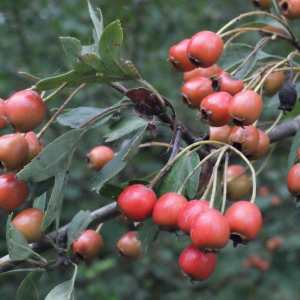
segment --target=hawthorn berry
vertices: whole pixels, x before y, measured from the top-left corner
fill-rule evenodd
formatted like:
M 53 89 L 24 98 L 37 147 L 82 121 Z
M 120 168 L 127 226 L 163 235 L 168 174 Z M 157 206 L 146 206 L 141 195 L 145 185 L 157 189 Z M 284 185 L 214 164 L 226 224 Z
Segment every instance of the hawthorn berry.
M 153 222 L 161 228 L 168 230 L 178 230 L 178 226 L 177 222 L 180 212 L 183 208 L 188 202 L 186 198 L 182 195 L 174 192 L 168 192 L 160 197 L 155 204 L 153 209 L 152 216 Z
M 272 96 L 278 92 L 283 84 L 284 84 L 285 78 L 284 73 L 281 71 L 277 71 L 279 72 L 274 72 L 267 76 L 267 77 L 264 82 L 263 87 L 263 91 L 264 95 L 268 96 Z
M 141 241 L 137 239 L 136 234 L 137 236 L 138 231 L 130 231 L 125 234 L 118 240 L 117 245 L 117 250 L 119 254 L 123 257 L 127 259 L 136 260 L 140 258 L 141 254 Z
M 187 46 L 190 40 L 191 39 L 185 39 L 183 40 L 177 44 L 172 46 L 169 51 L 169 56 L 168 61 L 170 61 L 174 69 L 180 72 L 186 72 L 195 69 L 195 67 L 190 61 L 187 55 Z
M 187 81 L 192 78 L 197 77 L 202 77 L 209 78 L 214 76 L 222 71 L 223 70 L 215 65 L 212 66 L 207 68 L 201 68 L 201 67 L 193 69 L 192 71 L 184 72 L 184 81 Z
M 103 239 L 99 232 L 89 229 L 83 232 L 78 239 L 74 242 L 72 246 L 73 248 L 73 253 L 76 258 L 83 261 L 90 261 L 94 259 L 101 253 L 103 246 Z
M 210 126 L 209 130 L 210 130 L 209 136 L 210 134 L 210 140 L 215 141 L 221 142 L 223 143 L 227 143 L 228 139 L 228 134 L 231 129 L 228 125 L 223 125 L 225 126 L 217 127 Z
M 36 208 L 29 208 L 24 210 L 17 215 L 13 218 L 12 223 L 24 236 L 28 242 L 28 243 L 32 243 L 37 242 L 41 240 L 45 234 L 46 233 L 41 231 L 41 227 L 45 213 L 40 210 Z
M 270 10 L 272 6 L 272 1 L 270 0 L 252 0 L 252 2 L 253 6 L 261 10 Z
M 297 201 L 299 200 L 300 192 L 300 163 L 297 163 L 289 170 L 286 181 L 287 187 L 291 195 L 297 197 Z
M 226 92 L 217 92 L 207 96 L 202 100 L 200 104 L 200 108 L 201 118 L 203 122 L 207 123 L 211 126 L 218 127 L 223 126 L 229 123 L 232 119 L 230 115 L 228 110 L 232 97 L 231 95 Z
M 187 53 L 190 60 L 193 64 L 197 67 L 207 68 L 212 66 L 218 61 L 222 54 L 224 44 L 222 38 L 215 33 L 210 31 L 202 31 L 195 34 L 190 40 L 187 46 Z
M 193 245 L 190 245 L 184 249 L 179 258 L 179 265 L 184 275 L 189 277 L 190 281 L 203 281 L 207 279 L 211 276 L 215 269 L 216 265 L 216 257 L 215 253 L 209 252 L 210 253 L 205 253 L 201 251 Z
M 29 150 L 29 146 L 27 141 L 24 136 L 20 133 L 16 133 L 12 134 L 7 134 L 0 137 L 0 168 L 6 171 L 10 171 L 17 170 L 22 168 L 28 156 Z
M 114 153 L 109 147 L 105 146 L 97 146 L 92 149 L 86 156 L 86 161 L 88 168 L 89 168 L 96 171 L 100 171 L 104 166 L 107 163 L 115 157 Z
M 270 140 L 268 135 L 263 131 L 259 129 L 257 129 L 257 130 L 259 134 L 259 141 L 257 146 L 253 153 L 248 156 L 249 159 L 254 160 L 258 159 L 267 153 L 268 150 L 270 145 Z
M 249 178 L 244 167 L 240 165 L 230 165 L 227 169 L 227 199 L 231 201 L 234 201 L 242 199 L 249 193 L 251 187 L 251 183 Z M 224 176 L 222 180 L 223 182 L 224 180 Z
M 209 208 L 209 202 L 205 200 L 196 200 L 196 199 L 188 202 L 181 210 L 178 216 L 177 222 L 178 228 L 188 235 L 190 234 L 190 231 L 191 225 L 198 214 L 205 210 Z
M 204 211 L 197 215 L 194 221 L 191 226 L 190 237 L 192 244 L 200 250 L 211 251 L 215 252 L 226 246 L 229 240 L 230 234 L 230 228 L 227 219 L 217 210 L 212 208 Z
M 266 246 L 270 251 L 274 251 L 282 245 L 284 241 L 283 242 L 283 238 L 279 236 L 276 236 L 272 238 L 267 240 Z
M 7 122 L 6 123 L 5 107 L 5 102 L 4 100 L 0 98 L 0 129 L 4 128 L 6 126 Z
M 41 97 L 38 93 L 32 90 L 23 90 L 15 93 L 6 100 L 5 105 L 5 113 L 11 126 L 17 131 L 24 133 L 31 131 L 41 124 L 45 118 L 46 110 L 46 106 Z
M 213 93 L 213 91 L 210 80 L 204 77 L 194 77 L 185 82 L 181 90 L 182 100 L 183 104 L 193 109 L 199 109 L 199 106 L 202 100 L 207 96 Z
M 244 82 L 236 77 L 231 75 L 227 72 L 222 71 L 215 76 L 212 81 L 212 85 L 213 89 L 216 93 L 220 91 L 229 93 L 232 96 L 243 90 L 244 86 Z
M 275 34 L 280 34 L 286 36 L 287 36 L 287 34 L 285 30 L 281 28 L 275 27 L 271 25 L 269 25 L 262 27 L 262 29 L 263 31 L 260 32 L 261 36 L 271 36 Z M 276 36 L 275 41 L 279 39 Z M 269 31 L 271 33 L 269 33 L 265 31 Z
M 25 138 L 28 143 L 29 149 L 28 155 L 26 160 L 24 164 L 25 165 L 29 163 L 32 160 L 44 149 L 45 145 L 42 139 L 38 139 L 35 133 L 31 131 L 31 132 L 26 133 Z
M 238 201 L 229 207 L 225 214 L 225 218 L 227 219 L 231 232 L 230 237 L 233 241 L 235 247 L 239 243 L 246 244 L 250 242 L 256 238 L 261 228 L 262 224 L 262 217 L 261 213 L 259 209 L 255 204 L 248 201 Z
M 242 126 L 250 125 L 254 123 L 259 117 L 262 111 L 263 107 L 263 103 L 261 97 L 255 92 L 251 90 L 243 90 L 233 96 L 230 102 L 228 109 L 229 113 L 231 116 L 235 125 Z
M 228 143 L 236 148 L 240 151 L 246 156 L 250 155 L 254 152 L 258 145 L 260 136 L 259 135 L 258 130 L 253 126 L 251 125 L 243 127 L 235 126 L 229 131 L 228 136 Z
M 117 204 L 119 209 L 124 216 L 131 221 L 137 222 L 142 221 L 148 218 L 151 214 L 154 206 L 156 202 L 157 198 L 153 190 L 141 184 L 135 184 L 128 187 L 122 191 L 117 200 Z
M 2 174 L 0 177 L 0 208 L 5 210 L 7 211 L 11 211 L 21 206 L 26 200 L 29 194 L 29 187 L 26 181 L 17 179 L 13 173 L 10 173 L 6 174 Z
M 299 19 L 300 17 L 300 2 L 297 0 L 281 0 L 279 4 L 280 13 L 285 17 L 288 19 Z

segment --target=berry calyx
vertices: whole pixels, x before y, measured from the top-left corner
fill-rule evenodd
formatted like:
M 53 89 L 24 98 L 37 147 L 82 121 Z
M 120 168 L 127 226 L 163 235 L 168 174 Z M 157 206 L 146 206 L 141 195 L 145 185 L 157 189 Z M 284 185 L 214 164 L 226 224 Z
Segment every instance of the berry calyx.
M 156 202 L 157 198 L 153 190 L 141 184 L 135 184 L 128 187 L 124 190 L 122 192 L 119 196 L 117 200 L 118 207 L 121 212 L 125 217 L 131 221 L 138 222 L 142 221 L 148 218 L 151 214 L 154 206 Z
M 29 194 L 29 187 L 26 181 L 17 179 L 13 173 L 8 173 L 10 174 L 2 174 L 0 177 L 0 208 L 5 210 L 7 211 L 11 211 L 21 206 L 26 200 Z
M 136 260 L 140 258 L 141 254 L 141 241 L 136 238 L 136 236 L 138 232 L 136 231 L 130 231 L 122 236 L 118 241 L 117 246 L 117 250 L 119 254 L 123 257 L 127 259 Z
M 46 106 L 41 97 L 38 93 L 32 90 L 24 90 L 16 93 L 11 96 L 6 100 L 5 105 L 5 113 L 11 126 L 17 131 L 24 133 L 31 131 L 41 124 L 45 118 L 46 110 Z
M 30 208 L 21 212 L 13 218 L 12 223 L 24 236 L 28 242 L 28 243 L 32 243 L 37 242 L 41 240 L 45 234 L 46 233 L 41 231 L 41 227 L 45 213 L 40 210 L 36 208 Z
M 81 235 L 73 244 L 73 252 L 75 257 L 80 260 L 85 261 L 90 261 L 94 259 L 101 253 L 103 246 L 103 239 L 101 235 L 97 232 L 93 230 L 89 229 L 84 231 Z
M 300 17 L 300 4 L 298 0 L 281 0 L 279 4 L 280 13 L 285 17 L 292 20 L 295 19 L 299 19 Z
M 215 92 L 223 91 L 228 93 L 232 96 L 243 90 L 244 86 L 244 82 L 236 77 L 231 75 L 227 72 L 221 72 L 215 76 L 212 82 L 212 87 Z

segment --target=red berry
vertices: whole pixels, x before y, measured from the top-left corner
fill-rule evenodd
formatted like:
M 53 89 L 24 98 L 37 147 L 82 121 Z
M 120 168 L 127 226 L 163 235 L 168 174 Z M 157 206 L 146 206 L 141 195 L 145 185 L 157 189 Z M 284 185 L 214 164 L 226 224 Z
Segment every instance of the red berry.
M 227 72 L 222 72 L 218 74 L 213 78 L 212 85 L 214 91 L 217 92 L 221 91 L 229 93 L 232 97 L 233 96 L 244 89 L 244 84 L 242 80 L 235 77 L 231 75 Z
M 234 126 L 229 132 L 228 135 L 228 143 L 233 146 L 235 147 L 245 155 L 247 156 L 253 153 L 257 147 L 259 142 L 259 134 L 257 130 L 254 126 L 250 125 L 251 126 L 246 126 L 243 128 L 238 126 Z
M 37 242 L 41 240 L 45 234 L 45 232 L 41 232 L 41 227 L 43 219 L 45 214 L 40 210 L 36 208 L 30 208 L 23 211 L 17 215 L 13 218 L 12 223 L 24 236 L 29 243 L 32 243 Z
M 98 146 L 94 148 L 87 154 L 86 159 L 87 166 L 91 169 L 96 171 L 100 171 L 104 166 L 107 163 L 114 158 L 115 154 L 114 153 L 109 147 L 105 146 Z
M 297 0 L 281 0 L 279 4 L 280 12 L 282 15 L 288 19 L 299 19 L 300 17 L 300 2 Z
M 278 92 L 285 81 L 285 77 L 283 72 L 281 71 L 277 71 L 279 72 L 274 72 L 269 75 L 268 76 L 265 80 L 263 86 L 263 94 L 267 96 L 272 96 Z
M 183 40 L 177 44 L 172 46 L 169 51 L 169 59 L 168 59 L 172 64 L 172 65 L 177 71 L 184 72 L 190 71 L 194 69 L 195 69 L 195 67 L 190 61 L 187 55 L 187 46 L 190 40 L 191 39 L 185 39 Z
M 211 82 L 209 79 L 202 77 L 195 77 L 185 82 L 185 83 L 182 87 L 181 93 L 182 97 L 182 100 L 183 104 L 191 108 L 195 109 L 199 109 L 199 106 L 202 100 L 207 96 L 213 93 L 213 88 L 212 90 Z
M 298 198 L 300 195 L 300 163 L 296 163 L 289 171 L 287 177 L 286 184 L 287 182 L 287 187 L 292 196 L 294 196 Z
M 99 255 L 102 250 L 103 246 L 103 239 L 101 235 L 97 232 L 93 230 L 89 229 L 84 231 L 81 235 L 73 244 L 73 252 L 75 257 L 83 261 L 90 261 L 94 259 Z
M 228 134 L 231 129 L 228 125 L 223 125 L 225 126 L 217 127 L 210 126 L 210 140 L 215 141 L 221 142 L 223 143 L 227 143 L 228 141 Z
M 4 100 L 0 98 L 0 129 L 4 128 L 6 126 L 7 122 L 6 123 L 5 107 L 5 102 Z
M 230 229 L 231 235 L 231 239 L 233 240 L 235 247 L 239 243 L 247 244 L 256 238 L 261 228 L 262 224 L 262 216 L 260 211 L 258 207 L 254 204 L 250 202 L 246 201 L 238 201 L 229 207 L 225 214 L 225 218 L 227 219 Z
M 223 70 L 215 65 L 212 66 L 207 68 L 197 68 L 191 71 L 185 72 L 184 75 L 184 80 L 187 81 L 192 78 L 197 77 L 203 77 L 208 78 L 212 77 L 222 71 Z
M 202 252 L 198 249 L 192 245 L 191 245 L 184 249 L 179 258 L 179 265 L 185 275 L 189 277 L 191 281 L 203 281 L 209 278 L 213 273 L 216 266 L 216 257 L 215 253 L 209 252 L 211 253 L 206 253 Z
M 255 92 L 251 90 L 245 90 L 238 93 L 231 99 L 228 110 L 232 118 L 234 123 L 239 126 L 244 126 L 253 124 L 259 117 L 262 111 L 263 107 L 263 103 L 261 97 Z
M 226 246 L 229 240 L 230 234 L 230 228 L 227 220 L 220 212 L 215 209 L 208 209 L 199 214 L 195 219 L 191 226 L 190 237 L 193 245 L 201 250 L 210 251 L 217 251 L 222 248 Z
M 266 246 L 270 251 L 274 251 L 283 244 L 283 240 L 282 237 L 278 236 L 276 236 L 272 238 L 267 241 Z
M 245 171 L 246 171 L 244 167 L 240 165 L 230 165 L 227 169 L 227 199 L 233 201 L 239 200 L 244 198 L 248 193 L 249 192 L 251 187 L 251 183 L 249 178 Z
M 222 54 L 224 44 L 222 38 L 215 33 L 210 31 L 201 31 L 196 34 L 191 38 L 189 43 L 187 47 L 187 53 L 190 60 L 195 66 L 205 68 L 211 67 L 213 65 L 218 61 Z
M 230 104 L 232 97 L 231 95 L 225 92 L 218 92 L 211 94 L 204 98 L 200 104 L 201 118 L 203 122 L 207 123 L 211 126 L 218 127 L 225 125 L 231 121 L 231 116 L 229 115 L 228 108 Z
M 20 133 L 13 134 L 7 134 L 0 137 L 0 167 L 6 171 L 10 171 L 17 170 L 22 168 L 28 156 L 29 150 L 29 146 L 27 141 L 24 136 Z
M 29 163 L 32 160 L 44 149 L 45 145 L 43 141 L 43 140 L 37 138 L 36 134 L 35 133 L 31 131 L 32 132 L 28 132 L 25 136 L 26 141 L 27 140 L 29 147 L 29 152 L 26 160 L 24 164 L 25 165 Z
M 11 211 L 17 208 L 23 204 L 26 200 L 29 194 L 29 187 L 26 181 L 17 179 L 14 174 L 10 173 L 11 174 L 2 174 L 0 177 L 0 208 L 3 209 L 7 211 Z
M 261 157 L 266 154 L 269 148 L 270 144 L 270 140 L 268 135 L 263 131 L 259 129 L 257 129 L 257 130 L 259 134 L 259 140 L 258 144 L 256 148 L 252 154 L 248 156 L 249 159 L 254 160 L 255 160 Z
M 46 106 L 42 99 L 38 93 L 32 90 L 24 90 L 16 93 L 9 97 L 5 103 L 5 113 L 12 127 L 17 131 L 25 133 L 31 131 L 41 124 L 45 118 L 46 110 Z
M 130 231 L 122 236 L 119 240 L 117 244 L 117 249 L 118 253 L 122 255 L 123 257 L 127 259 L 136 260 L 140 258 L 141 254 L 141 241 L 136 238 L 137 232 L 138 231 Z
M 178 216 L 177 222 L 178 228 L 187 234 L 190 234 L 190 229 L 191 225 L 198 214 L 205 210 L 209 208 L 209 202 L 205 200 L 191 200 L 182 208 Z
M 119 208 L 122 213 L 127 218 L 132 221 L 137 222 L 142 221 L 146 219 L 151 215 L 152 211 L 157 199 L 154 191 L 141 184 L 135 184 L 126 188 L 119 196 L 117 202 Z
M 164 229 L 171 230 L 177 230 L 178 228 L 177 222 L 178 218 L 180 212 L 183 208 L 188 202 L 185 197 L 180 194 L 173 192 L 168 192 L 160 197 L 155 204 L 153 210 L 152 214 L 152 218 L 155 224 Z
M 270 0 L 252 0 L 252 4 L 255 5 L 253 6 L 261 10 L 268 10 L 272 8 L 272 1 Z

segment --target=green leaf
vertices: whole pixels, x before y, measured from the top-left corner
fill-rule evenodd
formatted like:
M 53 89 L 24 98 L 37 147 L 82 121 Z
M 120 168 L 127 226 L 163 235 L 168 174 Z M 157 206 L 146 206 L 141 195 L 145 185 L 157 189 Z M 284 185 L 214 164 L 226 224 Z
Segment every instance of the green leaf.
M 107 163 L 98 173 L 93 179 L 91 185 L 91 190 L 96 190 L 97 194 L 104 184 L 112 178 L 122 170 L 126 165 L 129 160 L 135 155 L 139 145 L 143 137 L 144 131 L 145 133 L 146 128 L 142 128 L 144 129 L 138 131 L 136 135 L 129 141 L 123 147 L 112 160 Z
M 74 128 L 78 128 L 83 124 L 94 117 L 98 115 L 105 110 L 103 109 L 92 107 L 77 107 L 59 116 L 58 116 L 57 120 L 60 124 Z M 106 122 L 113 116 L 109 115 L 108 117 L 104 119 L 99 123 L 97 123 L 97 126 L 103 125 Z
M 97 7 L 97 11 L 99 14 L 99 18 L 97 17 L 96 12 L 95 12 L 90 4 L 89 0 L 88 2 L 88 5 L 90 16 L 93 22 L 96 34 L 97 39 L 95 40 L 97 44 L 98 43 L 100 39 L 104 29 L 103 20 L 103 18 L 101 10 L 98 8 Z
M 105 184 L 101 187 L 100 192 L 100 194 L 104 197 L 117 201 L 118 197 L 124 189 L 118 186 L 110 184 Z
M 287 170 L 290 170 L 295 163 L 297 158 L 298 150 L 300 146 L 300 128 L 298 128 L 298 129 L 295 136 L 294 136 L 293 140 L 288 157 L 287 168 Z
M 33 200 L 42 195 L 51 188 L 54 184 L 54 177 L 51 177 L 43 181 L 37 182 L 29 182 L 29 187 L 30 189 L 29 194 L 27 198 L 27 201 L 29 201 Z
M 23 269 L 19 269 L 11 270 L 6 272 L 0 273 L 0 278 L 8 276 L 14 274 L 28 272 L 43 272 L 47 271 L 43 268 L 21 268 Z
M 6 226 L 6 240 L 8 252 L 11 259 L 15 261 L 18 261 L 26 259 L 32 255 L 34 253 L 30 247 L 27 241 L 21 232 L 11 223 L 12 217 L 13 214 L 9 214 Z
M 69 248 L 72 243 L 80 237 L 83 232 L 87 228 L 89 224 L 92 220 L 91 213 L 89 210 L 85 211 L 81 210 L 75 215 L 70 224 L 68 228 L 67 233 L 68 240 L 67 249 Z
M 38 209 L 44 212 L 45 211 L 46 203 L 46 193 L 43 194 L 35 199 L 33 203 L 33 207 Z
M 71 158 L 75 149 L 77 143 L 85 131 L 78 129 L 74 129 L 62 135 L 55 140 L 51 143 L 47 145 L 39 155 L 35 158 L 17 174 L 17 178 L 20 179 L 33 182 L 38 182 L 43 181 L 49 178 L 54 176 L 58 173 L 62 171 L 67 171 L 69 164 Z
M 64 198 L 66 186 L 67 182 L 68 174 L 65 170 L 61 171 L 55 175 L 55 183 L 52 192 L 43 221 L 41 229 L 42 231 L 46 231 L 53 222 L 54 221 L 56 221 L 56 228 L 60 227 L 59 226 L 59 222 L 62 204 Z
M 140 77 L 137 70 L 130 61 L 125 61 L 120 58 L 120 50 L 122 45 L 123 39 L 123 31 L 121 25 L 119 21 L 115 21 L 106 27 L 103 32 L 99 44 L 99 52 L 100 56 L 106 67 L 109 70 L 110 74 L 106 74 L 104 75 L 118 76 L 122 77 L 126 80 L 127 79 L 135 79 Z
M 43 274 L 42 272 L 31 272 L 31 273 L 27 275 L 20 285 L 17 291 L 16 295 L 15 300 L 23 300 L 38 299 L 37 287 L 36 286 L 39 280 Z
M 107 134 L 105 136 L 107 139 L 106 138 L 105 142 L 109 142 L 114 141 L 125 136 L 126 135 L 142 127 L 145 127 L 148 123 L 144 120 L 141 118 L 137 116 L 132 114 L 128 114 L 128 113 L 127 109 L 126 112 L 120 119 L 120 120 L 115 123 L 110 127 L 111 131 Z
M 77 273 L 77 267 L 74 263 L 75 270 L 71 280 L 65 282 L 57 286 L 49 292 L 50 293 L 46 296 L 45 300 L 67 300 L 74 299 L 74 284 Z
M 179 158 L 157 186 L 155 190 L 158 195 L 162 195 L 168 192 L 174 191 L 178 191 L 184 181 L 187 177 L 194 169 L 200 162 L 199 156 L 194 152 L 186 153 Z M 183 190 L 183 194 L 186 198 L 191 199 L 193 198 L 197 190 L 201 168 L 199 168 L 193 175 L 187 183 Z
M 148 245 L 155 241 L 157 239 L 159 232 L 159 227 L 153 222 L 151 218 L 150 218 L 146 220 L 142 222 L 141 222 L 137 225 L 138 233 L 136 237 L 141 241 L 141 247 L 142 251 L 140 252 L 144 253 L 147 251 L 148 247 Z

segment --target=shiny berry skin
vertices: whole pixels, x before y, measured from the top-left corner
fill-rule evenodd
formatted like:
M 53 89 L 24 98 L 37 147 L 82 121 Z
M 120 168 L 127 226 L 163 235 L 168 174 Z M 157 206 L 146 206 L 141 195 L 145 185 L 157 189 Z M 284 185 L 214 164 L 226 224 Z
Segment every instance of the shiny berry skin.
M 297 0 L 281 0 L 279 4 L 280 13 L 285 17 L 288 19 L 299 19 L 300 17 L 300 2 Z
M 218 61 L 222 54 L 224 44 L 222 38 L 215 33 L 210 31 L 201 31 L 196 34 L 191 38 L 187 47 L 187 53 L 190 60 L 193 64 L 197 67 L 207 68 L 212 66 Z
M 136 238 L 136 236 L 138 232 L 136 231 L 130 231 L 122 236 L 118 241 L 117 244 L 117 250 L 120 255 L 127 259 L 136 260 L 140 258 L 141 254 L 141 241 Z
M 221 91 L 229 93 L 232 96 L 243 90 L 244 86 L 244 82 L 240 79 L 231 75 L 227 72 L 221 72 L 215 76 L 212 82 L 212 86 L 214 91 L 217 92 Z
M 168 192 L 160 197 L 155 204 L 153 209 L 152 216 L 153 222 L 161 228 L 168 230 L 178 230 L 178 226 L 177 222 L 178 218 L 180 212 L 183 208 L 188 202 L 186 198 L 180 194 L 173 192 Z
M 251 126 L 247 126 L 243 127 L 235 126 L 229 131 L 228 136 L 228 144 L 232 145 L 233 146 L 243 153 L 243 154 L 247 156 L 252 154 L 256 149 L 258 145 L 260 136 L 259 135 L 258 131 L 254 126 L 250 125 Z
M 0 129 L 4 128 L 6 126 L 7 122 L 6 123 L 5 107 L 5 102 L 4 100 L 0 98 Z
M 253 6 L 261 10 L 268 10 L 272 8 L 272 1 L 270 0 L 252 0 L 252 2 Z
M 225 214 L 225 218 L 227 219 L 230 229 L 231 233 L 231 237 L 230 237 L 233 241 L 235 245 L 239 243 L 246 244 L 250 242 L 256 238 L 261 228 L 262 224 L 262 217 L 261 213 L 259 209 L 255 204 L 248 201 L 238 201 L 229 207 Z
M 25 136 L 26 141 L 28 142 L 29 148 L 29 152 L 26 160 L 24 164 L 26 165 L 27 164 L 33 159 L 43 150 L 45 146 L 44 142 L 40 139 L 38 139 L 35 133 L 31 131 L 32 132 L 28 132 Z
M 5 113 L 12 127 L 17 131 L 24 133 L 31 131 L 41 124 L 45 118 L 46 110 L 46 106 L 39 94 L 37 92 L 30 90 L 24 90 L 16 93 L 11 96 L 6 100 L 5 105 Z
M 191 226 L 190 237 L 192 244 L 196 247 L 201 250 L 210 251 L 217 251 L 226 246 L 229 240 L 230 234 L 230 228 L 227 219 L 217 210 L 212 208 L 204 211 L 196 216 L 194 221 Z
M 6 171 L 11 171 L 20 169 L 24 164 L 28 156 L 29 150 L 29 146 L 27 141 L 23 135 L 19 133 L 12 134 L 7 134 L 0 137 L 0 167 Z
M 190 245 L 184 249 L 179 258 L 179 265 L 184 275 L 188 276 L 191 281 L 203 281 L 207 279 L 211 276 L 215 269 L 216 265 L 216 254 L 211 252 L 207 253 L 202 252 L 193 245 Z
M 231 101 L 228 109 L 231 116 L 235 125 L 242 126 L 250 125 L 254 123 L 259 117 L 262 111 L 263 107 L 263 103 L 261 97 L 255 92 L 251 90 L 245 90 L 238 93 L 233 97 Z
M 97 232 L 93 230 L 89 229 L 84 231 L 78 239 L 74 242 L 72 246 L 73 248 L 73 253 L 76 258 L 83 261 L 90 261 L 98 257 L 98 256 L 101 252 L 103 248 L 103 239 L 101 235 Z
M 182 100 L 183 104 L 193 109 L 199 109 L 199 106 L 202 100 L 207 96 L 213 93 L 213 90 L 211 84 L 211 80 L 208 79 L 204 77 L 195 77 L 185 82 L 181 90 Z
M 291 195 L 297 197 L 297 201 L 300 195 L 300 163 L 296 163 L 289 171 L 287 176 L 287 180 L 286 181 L 287 187 Z
M 223 70 L 215 65 L 212 66 L 207 68 L 195 68 L 194 70 L 186 72 L 184 72 L 184 81 L 187 81 L 192 78 L 197 77 L 202 77 L 209 78 L 214 76 L 222 71 Z
M 211 94 L 204 98 L 200 104 L 201 118 L 203 122 L 207 123 L 211 126 L 216 127 L 220 127 L 225 125 L 229 123 L 232 119 L 230 115 L 228 110 L 232 97 L 231 95 L 225 92 L 218 92 Z
M 258 144 L 256 148 L 252 154 L 248 156 L 249 159 L 254 160 L 258 159 L 263 156 L 268 152 L 270 144 L 270 140 L 268 135 L 263 131 L 259 129 L 257 129 L 257 130 L 259 134 L 259 140 Z
M 198 214 L 209 208 L 209 202 L 205 200 L 191 200 L 182 208 L 178 216 L 177 222 L 178 228 L 188 235 L 190 234 L 190 229 L 191 225 Z
M 26 181 L 15 178 L 15 174 L 11 173 L 7 173 L 9 174 L 2 174 L 0 177 L 0 208 L 5 210 L 7 211 L 11 211 L 21 206 L 26 200 L 29 194 L 29 187 Z
M 107 163 L 115 157 L 114 153 L 109 147 L 105 146 L 98 146 L 94 148 L 87 154 L 86 159 L 87 167 L 95 171 L 100 171 L 104 166 Z
M 231 201 L 234 201 L 243 199 L 249 192 L 251 187 L 251 183 L 249 177 L 246 173 L 245 171 L 246 171 L 244 167 L 240 165 L 230 165 L 227 169 L 227 199 Z M 223 180 L 224 182 L 224 177 Z
M 169 51 L 169 57 L 168 61 L 170 61 L 175 70 L 179 71 L 180 72 L 186 72 L 195 69 L 195 67 L 190 61 L 187 55 L 187 46 L 190 40 L 191 39 L 185 39 L 183 40 L 177 44 L 172 46 Z
M 227 143 L 228 139 L 228 134 L 231 129 L 228 125 L 223 125 L 225 126 L 217 127 L 210 126 L 209 131 L 210 129 L 210 140 L 215 141 L 221 142 L 223 143 Z
M 13 218 L 12 223 L 24 236 L 29 243 L 32 243 L 37 242 L 41 240 L 45 234 L 45 232 L 41 232 L 41 227 L 45 213 L 40 210 L 36 208 L 29 208 L 21 212 Z
M 124 190 L 122 192 L 119 196 L 117 200 L 118 207 L 122 214 L 131 221 L 137 222 L 142 221 L 148 218 L 151 214 L 154 206 L 156 202 L 157 198 L 153 190 L 141 184 L 135 184 L 128 187 Z
M 263 94 L 267 96 L 272 96 L 278 92 L 285 81 L 285 77 L 283 72 L 281 71 L 277 71 L 279 72 L 274 72 L 269 75 L 268 76 L 265 80 L 263 86 Z

